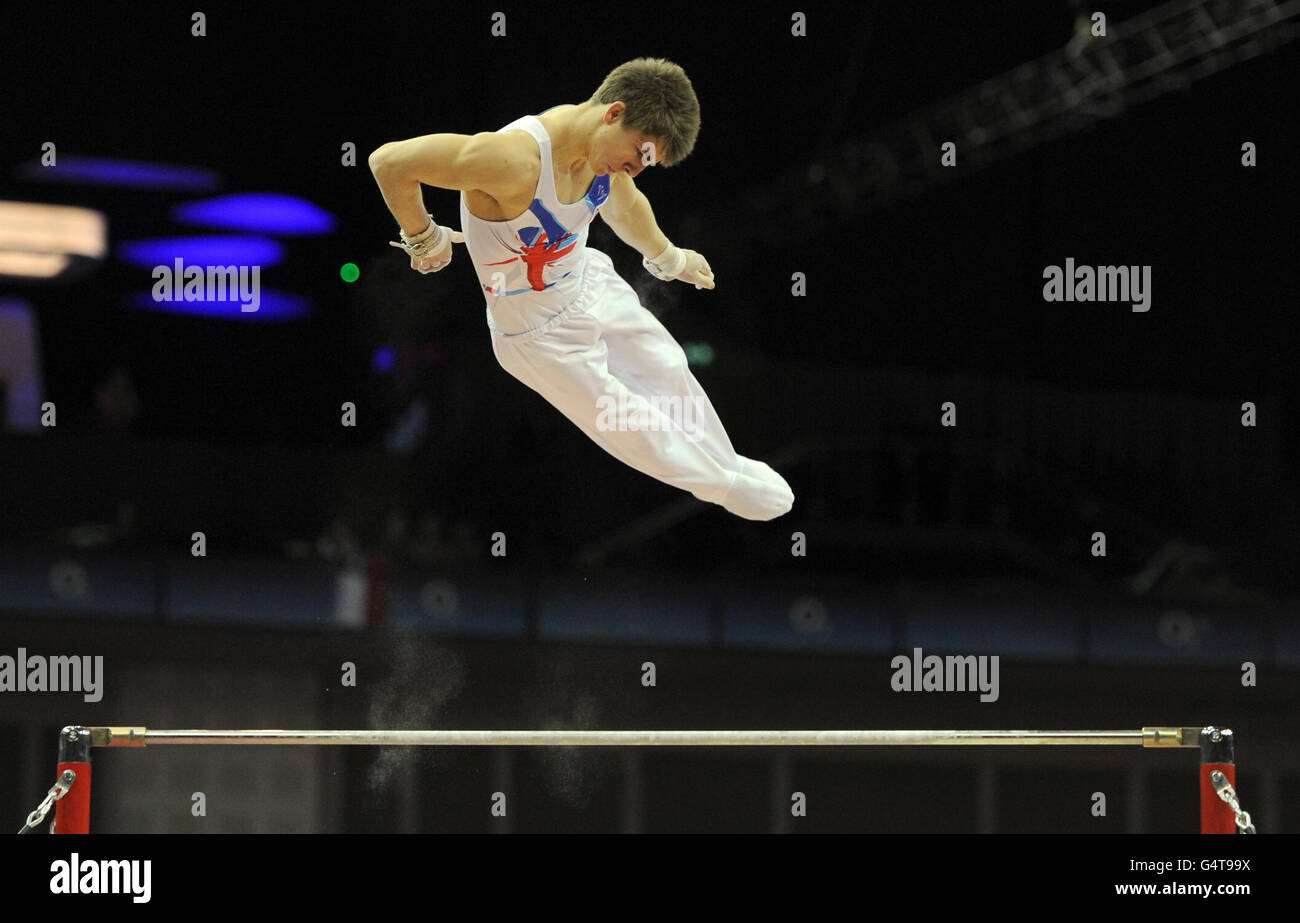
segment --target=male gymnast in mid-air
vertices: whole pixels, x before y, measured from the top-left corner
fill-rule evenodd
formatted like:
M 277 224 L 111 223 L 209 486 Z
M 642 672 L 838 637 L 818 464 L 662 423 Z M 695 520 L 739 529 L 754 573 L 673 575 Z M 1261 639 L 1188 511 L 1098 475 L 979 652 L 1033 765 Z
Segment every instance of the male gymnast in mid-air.
M 716 285 L 709 264 L 698 252 L 674 246 L 657 226 L 649 201 L 633 182 L 646 166 L 672 167 L 691 154 L 699 129 L 699 102 L 682 67 L 663 59 L 640 58 L 615 67 L 589 100 L 523 116 L 494 132 L 434 134 L 383 144 L 370 155 L 369 164 L 387 204 L 402 229 L 400 247 L 409 253 L 413 270 L 436 273 L 451 263 L 454 244 L 464 242 L 484 292 L 494 354 L 504 369 L 544 397 L 609 454 L 644 473 L 749 520 L 771 520 L 790 511 L 794 496 L 786 480 L 766 464 L 737 454 L 707 396 L 689 368 L 685 352 L 600 251 L 587 246 L 588 226 L 598 213 L 622 241 L 642 253 L 644 267 L 659 280 L 678 280 L 711 291 Z M 438 225 L 426 211 L 420 184 L 460 191 L 460 231 Z

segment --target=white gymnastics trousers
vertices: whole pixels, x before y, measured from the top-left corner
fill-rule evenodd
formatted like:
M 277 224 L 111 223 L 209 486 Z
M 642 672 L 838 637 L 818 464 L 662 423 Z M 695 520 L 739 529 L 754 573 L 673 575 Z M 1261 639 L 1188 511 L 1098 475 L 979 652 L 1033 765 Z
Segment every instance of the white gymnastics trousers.
M 785 479 L 765 463 L 738 455 L 704 390 L 689 369 L 684 351 L 651 312 L 641 305 L 633 288 L 616 272 L 608 255 L 586 246 L 580 295 L 556 314 L 494 319 L 491 308 L 486 310 L 494 353 L 502 367 L 553 405 L 609 454 L 639 471 L 749 520 L 770 520 L 790 511 L 794 495 Z M 501 329 L 502 321 L 522 331 L 514 334 Z

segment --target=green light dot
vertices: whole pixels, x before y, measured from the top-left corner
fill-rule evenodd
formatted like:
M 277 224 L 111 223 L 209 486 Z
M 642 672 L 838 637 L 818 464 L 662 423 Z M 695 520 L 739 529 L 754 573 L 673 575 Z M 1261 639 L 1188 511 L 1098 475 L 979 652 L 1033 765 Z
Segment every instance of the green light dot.
M 355 281 L 359 278 L 360 272 L 358 267 L 353 263 L 350 262 L 343 264 L 340 270 L 340 275 L 343 280 L 350 283 Z
M 688 364 L 703 367 L 710 365 L 715 357 L 715 352 L 710 344 L 702 342 L 689 342 L 682 345 L 688 360 Z

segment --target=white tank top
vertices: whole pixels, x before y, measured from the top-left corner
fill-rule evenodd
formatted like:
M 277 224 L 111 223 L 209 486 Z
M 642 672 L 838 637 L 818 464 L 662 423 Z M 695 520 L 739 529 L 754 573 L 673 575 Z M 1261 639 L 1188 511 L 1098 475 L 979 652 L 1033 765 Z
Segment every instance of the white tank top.
M 528 130 L 540 147 L 541 168 L 532 203 L 520 216 L 508 221 L 486 221 L 470 214 L 463 191 L 460 197 L 461 230 L 490 311 L 507 306 L 521 308 L 519 316 L 536 314 L 534 307 L 556 312 L 572 302 L 580 292 L 584 253 L 590 224 L 609 195 L 610 176 L 597 176 L 582 199 L 570 204 L 560 203 L 556 192 L 550 135 L 538 118 L 528 114 L 498 129 L 498 133 L 516 129 Z

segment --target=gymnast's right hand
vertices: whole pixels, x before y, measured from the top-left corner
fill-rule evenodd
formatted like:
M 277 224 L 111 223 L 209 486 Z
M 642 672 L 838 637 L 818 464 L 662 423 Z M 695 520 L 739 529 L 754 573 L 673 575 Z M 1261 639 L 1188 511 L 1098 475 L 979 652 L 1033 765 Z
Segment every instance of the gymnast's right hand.
M 408 237 L 404 231 L 400 231 L 401 242 L 389 241 L 390 245 L 403 249 L 411 258 L 411 268 L 425 274 L 438 271 L 446 267 L 451 261 L 453 254 L 452 243 L 462 243 L 464 239 L 461 231 L 437 225 L 429 215 L 429 227 L 413 237 Z

